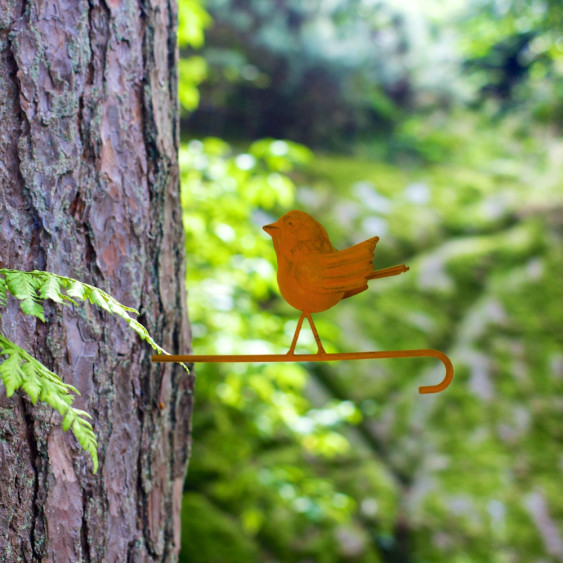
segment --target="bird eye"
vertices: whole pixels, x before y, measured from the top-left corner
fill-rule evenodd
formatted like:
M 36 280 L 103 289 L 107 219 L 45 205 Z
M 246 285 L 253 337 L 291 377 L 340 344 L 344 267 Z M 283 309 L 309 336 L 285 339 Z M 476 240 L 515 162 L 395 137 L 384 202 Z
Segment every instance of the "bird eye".
M 290 221 L 289 220 L 288 225 L 292 226 L 294 224 L 292 223 L 294 222 Z

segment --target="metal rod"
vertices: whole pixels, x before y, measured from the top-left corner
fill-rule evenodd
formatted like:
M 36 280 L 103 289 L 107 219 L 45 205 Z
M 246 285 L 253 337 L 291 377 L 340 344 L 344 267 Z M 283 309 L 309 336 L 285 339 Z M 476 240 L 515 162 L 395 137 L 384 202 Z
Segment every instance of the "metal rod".
M 161 354 L 152 356 L 152 362 L 165 363 L 181 362 L 188 363 L 264 363 L 287 362 L 318 362 L 348 360 L 377 359 L 423 357 L 433 357 L 438 359 L 444 364 L 446 372 L 443 380 L 439 384 L 419 387 L 419 394 L 436 393 L 442 391 L 448 387 L 453 378 L 453 366 L 448 356 L 440 351 L 432 349 L 421 349 L 417 350 L 381 351 L 338 353 L 293 354 L 233 355 L 171 355 Z

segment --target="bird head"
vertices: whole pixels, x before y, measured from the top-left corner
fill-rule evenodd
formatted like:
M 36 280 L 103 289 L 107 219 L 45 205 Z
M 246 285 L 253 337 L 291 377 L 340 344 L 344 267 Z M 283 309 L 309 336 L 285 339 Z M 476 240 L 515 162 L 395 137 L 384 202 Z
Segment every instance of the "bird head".
M 323 226 L 312 217 L 303 211 L 294 210 L 285 214 L 277 221 L 262 228 L 272 237 L 276 252 L 291 252 L 299 245 L 303 243 L 307 243 L 312 247 L 320 250 L 327 245 L 331 246 L 328 235 Z

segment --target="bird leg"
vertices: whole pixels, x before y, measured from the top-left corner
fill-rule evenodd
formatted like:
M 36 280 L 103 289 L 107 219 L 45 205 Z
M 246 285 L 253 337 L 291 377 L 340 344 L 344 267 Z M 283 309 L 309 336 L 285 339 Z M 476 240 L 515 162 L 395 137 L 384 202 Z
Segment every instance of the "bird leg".
M 318 354 L 326 354 L 317 331 L 311 315 L 308 313 L 302 313 L 299 318 L 294 336 L 291 344 L 290 349 L 287 354 L 293 356 L 295 349 L 302 326 L 305 316 L 308 320 L 316 342 L 318 347 Z
M 318 347 L 318 354 L 326 354 L 326 353 L 323 347 L 319 336 L 315 325 L 312 318 L 311 314 L 307 313 L 304 315 L 307 317 L 316 342 Z
M 305 317 L 305 313 L 302 313 L 298 321 L 295 333 L 289 350 L 288 355 L 290 355 L 294 354 L 295 347 L 297 342 L 300 331 L 302 327 L 303 321 Z

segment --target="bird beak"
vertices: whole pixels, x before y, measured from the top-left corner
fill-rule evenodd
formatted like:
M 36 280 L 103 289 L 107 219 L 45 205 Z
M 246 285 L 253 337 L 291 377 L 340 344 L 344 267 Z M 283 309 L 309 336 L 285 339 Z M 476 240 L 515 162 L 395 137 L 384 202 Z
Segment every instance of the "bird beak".
M 272 236 L 273 236 L 273 231 L 277 230 L 279 228 L 276 222 L 271 224 L 265 225 L 263 228 L 263 230 Z

